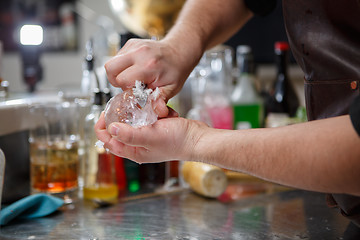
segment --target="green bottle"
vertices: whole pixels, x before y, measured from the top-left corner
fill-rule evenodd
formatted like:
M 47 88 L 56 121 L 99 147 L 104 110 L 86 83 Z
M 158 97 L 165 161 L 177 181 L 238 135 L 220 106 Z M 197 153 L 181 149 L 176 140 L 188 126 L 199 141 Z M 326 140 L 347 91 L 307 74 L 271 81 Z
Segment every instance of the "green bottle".
M 241 45 L 237 47 L 237 62 L 239 73 L 237 83 L 233 91 L 231 96 L 231 100 L 233 108 L 234 116 L 234 129 L 240 129 L 259 128 L 263 126 L 263 104 L 262 100 L 257 91 L 255 87 L 255 72 L 253 55 L 250 47 L 246 45 Z

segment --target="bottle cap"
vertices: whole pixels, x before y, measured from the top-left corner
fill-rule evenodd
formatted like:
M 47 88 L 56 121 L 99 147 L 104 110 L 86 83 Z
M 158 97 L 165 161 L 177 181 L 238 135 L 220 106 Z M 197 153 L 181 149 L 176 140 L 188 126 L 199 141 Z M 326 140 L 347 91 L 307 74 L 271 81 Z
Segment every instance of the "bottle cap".
M 237 47 L 237 54 L 241 55 L 246 54 L 250 54 L 252 51 L 251 47 L 247 45 L 240 45 L 238 46 Z
M 287 42 L 283 41 L 277 41 L 279 42 L 275 42 L 274 46 L 275 50 L 277 50 L 284 51 L 289 50 L 289 44 Z
M 243 73 L 255 73 L 255 69 L 254 56 L 253 56 L 251 47 L 247 45 L 239 45 L 237 48 L 237 55 L 236 57 L 238 68 L 240 72 L 240 74 Z

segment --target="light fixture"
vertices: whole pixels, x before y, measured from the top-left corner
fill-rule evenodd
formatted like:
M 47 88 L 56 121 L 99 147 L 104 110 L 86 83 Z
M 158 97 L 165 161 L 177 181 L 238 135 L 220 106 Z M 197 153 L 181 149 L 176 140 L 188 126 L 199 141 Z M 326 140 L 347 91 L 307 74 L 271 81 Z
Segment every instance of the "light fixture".
M 34 92 L 36 84 L 42 79 L 42 68 L 40 64 L 41 46 L 43 39 L 43 28 L 39 25 L 24 24 L 20 29 L 20 40 L 19 38 L 20 45 L 20 49 L 23 65 L 23 76 L 24 80 L 28 86 L 29 92 Z
M 23 45 L 40 45 L 43 41 L 43 28 L 39 25 L 23 25 L 20 30 L 20 43 Z

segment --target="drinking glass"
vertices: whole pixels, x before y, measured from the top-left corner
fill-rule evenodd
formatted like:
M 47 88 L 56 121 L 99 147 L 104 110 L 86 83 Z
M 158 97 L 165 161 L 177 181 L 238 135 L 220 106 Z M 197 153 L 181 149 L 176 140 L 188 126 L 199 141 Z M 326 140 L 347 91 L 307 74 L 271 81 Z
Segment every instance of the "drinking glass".
M 206 80 L 204 98 L 204 107 L 210 116 L 214 128 L 227 129 L 233 129 L 233 113 L 230 101 L 230 94 L 232 78 L 232 68 L 231 64 L 232 60 L 232 53 L 231 48 L 224 46 L 219 46 L 205 52 L 198 66 L 201 77 Z
M 66 203 L 70 203 L 77 198 L 79 167 L 79 150 L 80 137 L 79 130 L 80 116 L 79 105 L 73 102 L 57 102 L 53 103 L 36 104 L 30 107 L 30 114 L 33 127 L 30 131 L 29 141 L 30 145 L 30 160 L 31 192 L 36 193 L 41 192 L 50 194 L 64 198 Z

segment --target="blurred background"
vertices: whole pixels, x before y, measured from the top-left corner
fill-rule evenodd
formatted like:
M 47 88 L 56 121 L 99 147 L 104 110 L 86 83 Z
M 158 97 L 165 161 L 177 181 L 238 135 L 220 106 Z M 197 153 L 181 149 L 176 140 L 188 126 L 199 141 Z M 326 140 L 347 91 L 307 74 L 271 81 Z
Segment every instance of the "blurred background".
M 43 70 L 43 79 L 38 86 L 39 91 L 59 88 L 60 86 L 70 84 L 80 84 L 82 77 L 82 66 L 85 53 L 85 47 L 86 41 L 100 32 L 103 28 L 100 24 L 113 24 L 114 29 L 120 33 L 125 31 L 118 18 L 113 14 L 107 1 L 88 0 L 84 1 L 77 1 L 73 0 L 67 1 L 58 0 L 54 1 L 31 1 L 21 0 L 19 1 L 2 1 L 0 4 L 0 39 L 3 43 L 2 71 L 0 75 L 10 83 L 10 91 L 20 92 L 27 91 L 27 86 L 23 80 L 22 71 L 22 62 L 18 39 L 19 26 L 22 22 L 26 22 L 26 17 L 23 11 L 30 11 L 29 21 L 36 22 L 44 27 L 44 41 L 41 48 L 42 54 L 41 59 L 41 63 Z M 68 35 L 68 42 L 59 40 L 66 32 Z M 78 15 L 75 9 L 80 9 L 82 16 Z M 23 10 L 24 6 L 29 5 L 29 10 Z M 103 16 L 104 19 L 98 19 Z
M 39 49 L 41 56 L 39 60 L 43 69 L 42 80 L 37 85 L 37 91 L 43 91 L 57 89 L 69 85 L 80 84 L 82 77 L 82 65 L 86 51 L 85 44 L 90 39 L 100 35 L 109 34 L 113 31 L 119 34 L 125 34 L 130 33 L 146 37 L 146 31 L 153 31 L 150 26 L 144 30 L 141 21 L 145 21 L 151 18 L 132 21 L 137 12 L 130 16 L 124 9 L 126 4 L 134 9 L 143 7 L 149 11 L 151 5 L 164 6 L 171 5 L 177 8 L 182 4 L 184 0 L 176 1 L 135 1 L 115 0 L 111 1 L 83 0 L 59 0 L 51 1 L 14 0 L 10 1 L 1 1 L 0 6 L 0 40 L 3 44 L 3 52 L 0 65 L 0 76 L 9 82 L 9 89 L 14 92 L 26 92 L 28 88 L 23 78 L 21 45 L 19 41 L 19 35 L 21 24 L 28 22 L 35 22 L 44 27 L 44 40 Z M 286 35 L 282 15 L 281 1 L 278 1 L 277 8 L 269 15 L 265 17 L 255 17 L 248 22 L 245 27 L 225 43 L 234 48 L 239 45 L 248 45 L 252 47 L 256 64 L 259 66 L 257 72 L 260 80 L 266 84 L 275 76 L 273 46 L 275 41 L 286 40 Z M 301 71 L 293 63 L 290 67 L 290 73 L 293 81 L 301 83 L 296 85 L 300 97 L 302 97 L 302 83 L 303 77 Z M 104 60 L 97 58 L 96 66 L 101 66 Z M 294 63 L 292 57 L 290 62 Z M 166 28 L 170 27 L 171 23 Z

